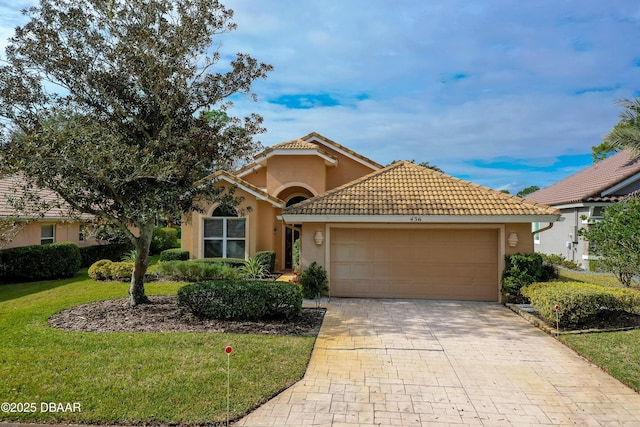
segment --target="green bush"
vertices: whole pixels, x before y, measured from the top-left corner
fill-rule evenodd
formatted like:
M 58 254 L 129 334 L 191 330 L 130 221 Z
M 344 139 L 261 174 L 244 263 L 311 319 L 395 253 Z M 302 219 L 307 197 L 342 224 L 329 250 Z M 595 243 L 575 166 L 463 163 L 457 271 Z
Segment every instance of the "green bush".
M 537 253 L 519 253 L 505 256 L 505 265 L 501 282 L 501 290 L 504 302 L 521 303 L 526 301 L 520 291 L 522 287 L 527 286 L 533 283 L 547 281 L 558 277 L 557 269 L 551 265 L 544 263 L 541 255 Z
M 221 263 L 217 262 L 213 263 L 198 262 L 195 260 L 191 261 L 168 261 L 159 263 L 156 273 L 159 277 L 169 280 L 192 282 L 196 282 L 206 280 L 229 280 L 240 279 L 242 275 L 240 271 L 228 264 Z
M 131 279 L 132 274 L 134 267 L 134 263 L 130 262 L 114 262 L 110 260 L 99 260 L 90 267 L 88 271 L 89 277 L 98 281 L 106 281 L 110 280 L 119 281 L 127 281 Z
M 259 251 L 255 253 L 255 258 L 259 260 L 261 264 L 265 266 L 265 267 L 269 273 L 273 273 L 275 270 L 276 255 L 275 251 Z
M 559 266 L 567 269 L 574 270 L 579 270 L 580 266 L 576 263 L 572 261 L 566 259 L 564 256 L 556 254 L 550 254 L 540 253 L 540 257 L 541 256 L 545 264 L 549 264 Z
M 187 285 L 179 289 L 177 295 L 177 304 L 198 317 L 211 319 L 232 320 L 291 319 L 300 315 L 303 300 L 300 287 L 294 284 L 286 282 L 246 281 L 209 281 Z
M 559 321 L 561 325 L 571 327 L 578 326 L 606 312 L 617 312 L 624 311 L 640 314 L 640 292 L 632 289 L 611 288 L 597 285 L 579 282 L 548 282 L 546 283 L 535 283 L 522 289 L 522 293 L 531 300 L 532 305 L 544 319 L 551 323 L 556 323 L 556 316 L 555 305 L 559 306 Z
M 178 230 L 174 228 L 170 227 L 156 227 L 154 230 L 152 239 L 150 249 L 151 254 L 156 254 L 160 253 L 165 250 L 179 247 L 178 236 Z
M 114 243 L 108 244 L 81 247 L 80 251 L 82 259 L 82 267 L 88 267 L 97 261 L 104 259 L 108 259 L 114 261 L 120 260 L 125 253 L 131 249 L 131 244 L 127 243 Z
M 302 291 L 304 298 L 311 299 L 315 298 L 322 292 L 328 290 L 327 284 L 328 282 L 326 270 L 315 262 L 313 262 L 310 266 L 303 271 L 299 278 L 299 282 L 302 288 Z
M 0 252 L 0 264 L 2 268 L 2 273 L 5 278 L 12 280 L 33 281 L 72 277 L 80 270 L 82 260 L 79 248 L 76 244 L 67 242 L 44 245 L 36 245 L 5 249 Z
M 100 281 L 104 280 L 108 280 L 110 273 L 110 265 L 114 262 L 108 259 L 104 259 L 95 262 L 89 267 L 88 272 L 89 277 L 94 280 Z
M 186 251 L 179 248 L 174 248 L 170 249 L 163 250 L 160 254 L 160 261 L 162 262 L 179 260 L 180 261 L 185 261 L 189 260 L 189 251 Z
M 300 239 L 298 239 L 294 242 L 292 250 L 293 266 L 292 266 L 294 271 L 299 271 L 300 265 L 300 257 L 301 243 Z
M 201 258 L 193 260 L 195 262 L 212 264 L 213 263 L 224 263 L 229 265 L 235 268 L 242 268 L 245 264 L 245 260 L 240 258 Z

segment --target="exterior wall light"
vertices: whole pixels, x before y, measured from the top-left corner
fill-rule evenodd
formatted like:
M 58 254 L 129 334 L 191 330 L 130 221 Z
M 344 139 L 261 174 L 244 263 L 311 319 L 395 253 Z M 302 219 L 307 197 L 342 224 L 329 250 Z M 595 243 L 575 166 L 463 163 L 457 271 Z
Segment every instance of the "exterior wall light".
M 516 233 L 510 233 L 507 239 L 508 243 L 510 247 L 514 247 L 518 244 L 519 240 L 519 239 Z
M 314 240 L 316 245 L 322 245 L 324 239 L 323 235 L 321 231 L 317 231 L 314 236 Z

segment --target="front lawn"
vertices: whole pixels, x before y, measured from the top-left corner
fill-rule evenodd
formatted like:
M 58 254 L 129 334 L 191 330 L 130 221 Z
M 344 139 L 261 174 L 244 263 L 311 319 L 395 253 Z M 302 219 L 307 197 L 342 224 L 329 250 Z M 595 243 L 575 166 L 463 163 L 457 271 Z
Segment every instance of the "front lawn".
M 212 333 L 91 333 L 60 331 L 47 326 L 47 318 L 62 309 L 92 301 L 126 297 L 128 284 L 95 282 L 88 278 L 85 271 L 75 278 L 57 281 L 20 284 L 0 285 L 0 335 L 2 339 L 0 350 L 0 395 L 2 402 L 14 402 L 12 409 L 23 412 L 6 412 L 4 404 L 1 421 L 114 424 L 201 424 L 226 421 L 227 415 L 227 358 L 224 347 L 232 345 L 230 419 L 244 415 L 303 376 L 314 344 L 314 337 L 216 334 Z M 181 285 L 174 283 L 151 283 L 146 285 L 148 295 L 175 294 Z M 64 409 L 76 409 L 80 404 L 81 412 L 51 412 L 49 402 L 62 403 Z
M 640 340 L 640 330 L 631 330 L 633 331 L 607 332 L 572 335 L 561 335 L 559 339 L 613 376 L 636 390 L 640 391 Z M 562 270 L 559 278 L 569 281 L 579 281 L 606 286 L 618 287 L 622 286 L 613 274 L 591 274 L 574 271 Z

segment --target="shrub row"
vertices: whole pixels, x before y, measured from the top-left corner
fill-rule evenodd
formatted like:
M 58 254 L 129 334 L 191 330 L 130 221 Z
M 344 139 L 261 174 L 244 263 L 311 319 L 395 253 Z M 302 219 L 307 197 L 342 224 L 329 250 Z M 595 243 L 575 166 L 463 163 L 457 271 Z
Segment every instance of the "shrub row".
M 116 262 L 106 259 L 104 260 L 100 260 L 96 262 L 89 268 L 88 273 L 93 280 L 105 280 L 128 281 L 131 279 L 134 267 L 134 263 L 130 262 Z
M 81 266 L 81 252 L 76 244 L 67 242 L 11 248 L 0 251 L 0 277 L 11 280 L 22 280 L 29 281 L 54 279 L 72 277 L 77 273 Z
M 180 307 L 188 310 L 197 317 L 212 319 L 237 320 L 248 320 L 277 319 L 281 318 L 290 319 L 300 315 L 303 300 L 300 286 L 286 282 L 244 281 L 210 281 L 191 284 L 180 288 L 177 294 L 177 302 Z
M 544 282 L 558 277 L 558 271 L 553 265 L 544 263 L 542 256 L 538 253 L 518 253 L 505 256 L 505 266 L 501 281 L 501 291 L 505 302 L 519 303 L 524 302 L 523 297 L 520 291 L 522 287 L 529 285 L 536 282 Z
M 168 280 L 195 282 L 206 280 L 210 280 L 223 279 L 227 280 L 240 279 L 241 275 L 240 271 L 228 264 L 216 262 L 212 263 L 199 262 L 196 260 L 192 261 L 168 261 L 159 263 L 156 272 L 158 276 Z
M 160 262 L 173 261 L 184 261 L 189 260 L 189 251 L 186 251 L 179 248 L 174 248 L 170 249 L 163 250 L 160 254 Z
M 97 261 L 104 259 L 108 259 L 114 261 L 120 260 L 125 253 L 131 249 L 131 244 L 127 243 L 112 243 L 110 244 L 104 244 L 91 246 L 81 247 L 80 251 L 82 259 L 82 267 L 88 267 Z
M 551 323 L 556 323 L 556 314 L 555 305 L 559 306 L 558 316 L 560 324 L 567 326 L 577 326 L 595 317 L 604 312 L 617 311 L 624 311 L 640 315 L 640 292 L 632 289 L 614 288 L 579 282 L 548 282 L 546 283 L 536 283 L 522 288 L 522 294 L 530 299 L 532 305 L 544 319 Z
M 567 269 L 574 270 L 579 270 L 581 266 L 576 263 L 567 259 L 562 255 L 554 254 L 550 254 L 540 253 L 544 263 L 559 266 Z
M 203 263 L 207 264 L 224 263 L 236 268 L 242 268 L 245 264 L 245 260 L 240 258 L 200 258 L 192 261 L 194 262 Z

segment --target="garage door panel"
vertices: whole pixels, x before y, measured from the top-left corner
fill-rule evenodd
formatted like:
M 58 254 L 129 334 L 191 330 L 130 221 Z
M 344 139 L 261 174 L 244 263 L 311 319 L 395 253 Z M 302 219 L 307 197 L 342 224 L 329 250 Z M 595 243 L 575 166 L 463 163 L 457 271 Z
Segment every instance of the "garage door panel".
M 331 229 L 331 272 L 330 283 L 332 295 L 350 297 L 423 298 L 498 301 L 498 233 L 496 229 L 462 230 L 424 229 L 420 230 L 366 229 Z

